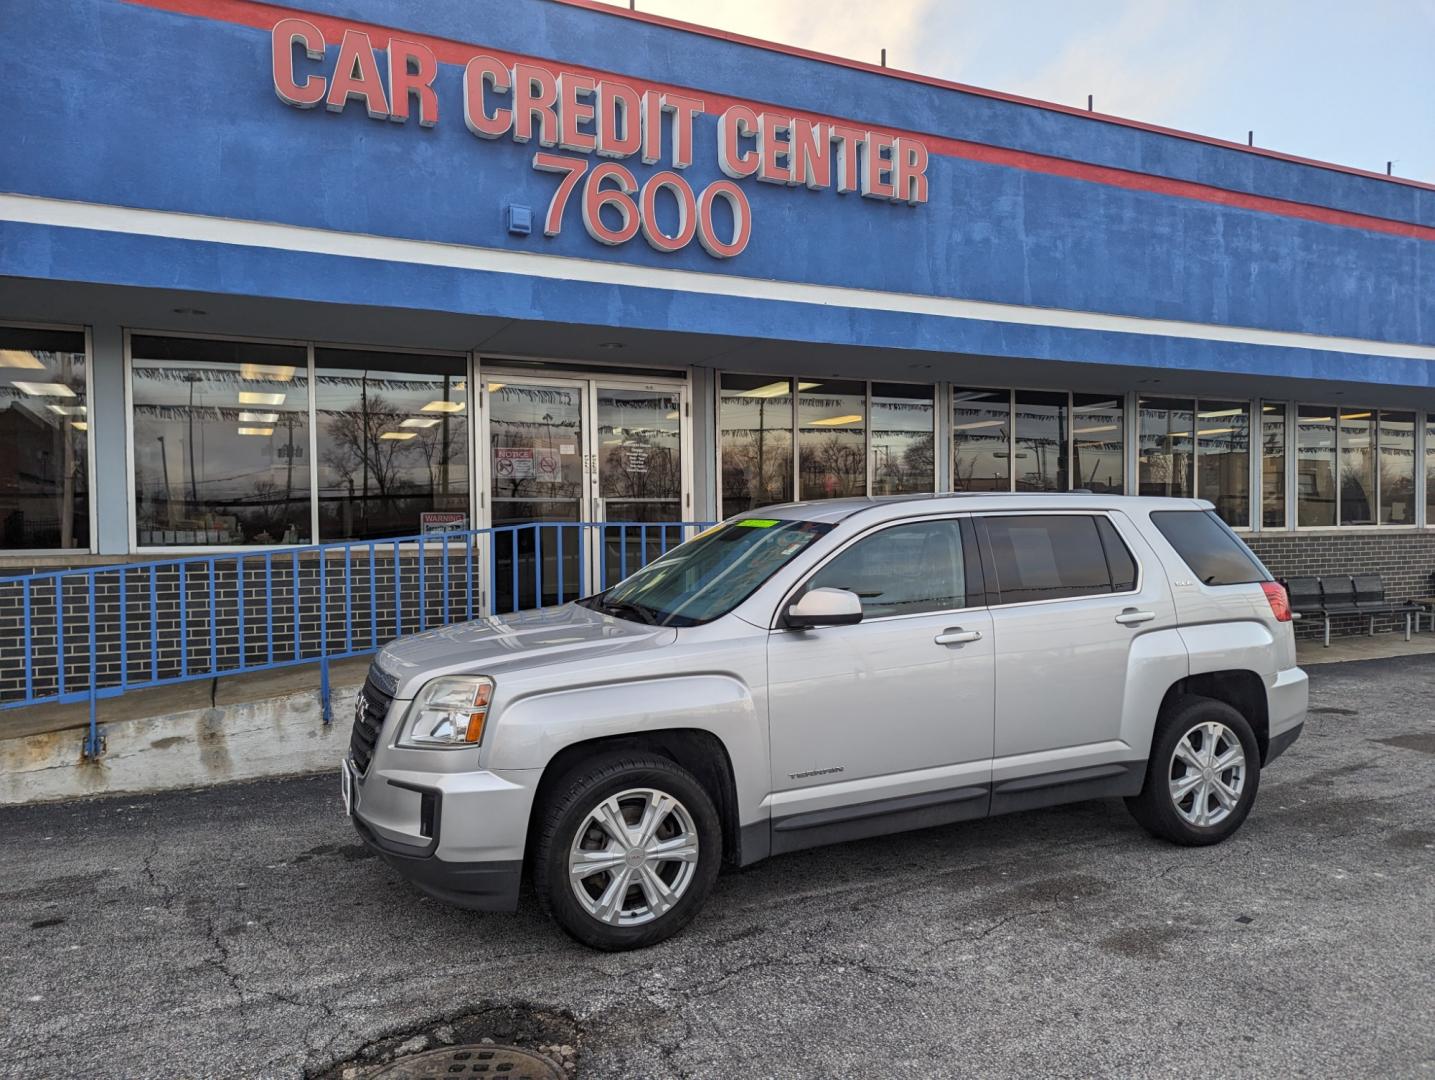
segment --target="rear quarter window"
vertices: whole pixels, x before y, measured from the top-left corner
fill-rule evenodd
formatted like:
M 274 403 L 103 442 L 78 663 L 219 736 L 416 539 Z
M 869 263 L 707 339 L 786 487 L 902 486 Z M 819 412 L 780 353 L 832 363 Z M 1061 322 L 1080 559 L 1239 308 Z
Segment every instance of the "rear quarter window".
M 1001 604 L 1006 604 L 1106 594 L 1131 588 L 1136 568 L 1118 537 L 1110 548 L 1098 524 L 1106 519 L 1085 515 L 1064 515 L 1003 515 L 984 518 Z M 1113 587 L 1113 578 L 1121 578 L 1121 590 Z
M 1155 511 L 1150 516 L 1153 524 L 1200 581 L 1207 585 L 1227 585 L 1256 583 L 1271 580 L 1269 573 L 1250 550 L 1213 511 L 1191 510 L 1187 511 Z

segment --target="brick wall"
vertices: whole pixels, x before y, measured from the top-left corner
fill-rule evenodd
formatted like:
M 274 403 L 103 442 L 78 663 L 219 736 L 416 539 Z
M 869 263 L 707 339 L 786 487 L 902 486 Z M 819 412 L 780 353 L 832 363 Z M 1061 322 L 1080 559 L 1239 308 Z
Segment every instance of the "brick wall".
M 1400 532 L 1349 530 L 1305 533 L 1271 533 L 1245 537 L 1249 545 L 1276 577 L 1346 575 L 1374 573 L 1382 576 L 1388 599 L 1399 600 L 1435 595 L 1431 575 L 1435 570 L 1435 530 Z M 1332 621 L 1332 636 L 1366 632 L 1365 619 L 1346 616 Z M 1321 636 L 1321 622 L 1312 619 L 1297 627 L 1299 637 Z M 1404 616 L 1377 618 L 1376 629 L 1404 629 Z

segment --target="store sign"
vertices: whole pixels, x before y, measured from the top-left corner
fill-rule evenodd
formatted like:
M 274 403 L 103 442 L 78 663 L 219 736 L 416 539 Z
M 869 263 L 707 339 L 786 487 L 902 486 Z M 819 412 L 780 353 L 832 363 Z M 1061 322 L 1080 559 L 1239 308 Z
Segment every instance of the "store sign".
M 695 118 L 708 110 L 703 98 L 657 89 L 640 92 L 624 82 L 529 62 L 508 63 L 482 53 L 469 59 L 464 71 L 462 113 L 466 128 L 478 138 L 538 144 L 532 168 L 562 177 L 542 219 L 545 236 L 559 236 L 568 202 L 577 197 L 585 230 L 598 242 L 619 246 L 639 236 L 659 252 L 677 252 L 696 240 L 713 258 L 735 257 L 747 248 L 753 228 L 751 209 L 739 179 L 826 190 L 916 206 L 928 201 L 928 152 L 922 141 L 863 127 L 732 104 L 718 116 L 715 157 L 725 177 L 696 191 L 681 173 L 695 161 Z M 311 62 L 324 62 L 328 42 L 319 27 L 301 18 L 284 18 L 272 30 L 272 76 L 276 95 L 290 106 L 342 112 L 353 101 L 361 102 L 370 118 L 404 123 L 416 112 L 418 125 L 431 128 L 439 123 L 440 103 L 434 86 L 439 62 L 431 49 L 420 43 L 391 38 L 386 45 L 387 87 L 380 75 L 380 55 L 366 31 L 345 29 L 332 70 L 297 66 L 296 45 Z M 666 146 L 673 167 L 651 174 L 642 184 L 622 160 L 636 158 L 648 166 L 660 162 Z M 659 199 L 675 204 L 677 228 L 666 232 L 658 223 Z M 726 221 L 716 208 L 726 204 Z

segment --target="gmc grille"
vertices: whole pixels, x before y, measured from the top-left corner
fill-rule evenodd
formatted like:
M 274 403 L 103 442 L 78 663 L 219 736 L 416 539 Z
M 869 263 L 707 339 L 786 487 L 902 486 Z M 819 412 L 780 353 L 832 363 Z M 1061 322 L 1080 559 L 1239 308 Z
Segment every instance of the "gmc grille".
M 393 699 L 393 693 L 387 686 L 388 681 L 382 673 L 377 673 L 371 668 L 356 706 L 350 745 L 350 757 L 360 776 L 367 773 L 385 719 Z

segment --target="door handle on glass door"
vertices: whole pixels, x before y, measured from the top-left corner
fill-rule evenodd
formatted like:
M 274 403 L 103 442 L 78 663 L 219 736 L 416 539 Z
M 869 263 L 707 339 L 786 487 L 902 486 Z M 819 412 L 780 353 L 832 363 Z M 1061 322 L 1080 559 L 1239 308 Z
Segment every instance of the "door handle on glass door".
M 946 630 L 934 638 L 935 643 L 943 645 L 968 643 L 980 640 L 982 636 L 980 631 L 964 631 L 959 627 Z
M 1114 618 L 1116 622 L 1123 625 L 1135 625 L 1151 621 L 1156 618 L 1156 613 L 1151 611 L 1144 611 L 1128 608 Z

